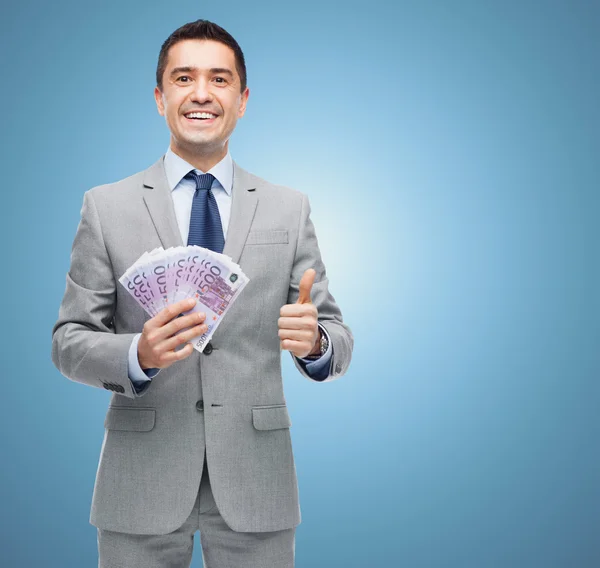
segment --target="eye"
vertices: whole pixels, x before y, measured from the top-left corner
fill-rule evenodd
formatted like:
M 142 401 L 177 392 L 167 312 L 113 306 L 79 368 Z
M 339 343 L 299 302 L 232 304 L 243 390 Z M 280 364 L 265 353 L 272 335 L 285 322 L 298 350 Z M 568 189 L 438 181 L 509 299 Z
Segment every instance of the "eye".
M 191 77 L 187 76 L 180 76 L 175 80 L 178 81 L 181 79 L 188 79 Z M 186 83 L 189 81 L 185 81 Z
M 217 76 L 219 77 L 215 77 L 215 80 L 218 80 L 220 84 L 225 84 L 227 82 L 225 78 L 223 77 Z

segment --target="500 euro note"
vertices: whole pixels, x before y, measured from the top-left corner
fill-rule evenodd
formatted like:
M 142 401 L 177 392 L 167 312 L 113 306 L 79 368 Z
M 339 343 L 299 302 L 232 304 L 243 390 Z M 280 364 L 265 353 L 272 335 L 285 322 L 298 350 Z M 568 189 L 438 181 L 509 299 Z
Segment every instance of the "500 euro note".
M 197 299 L 194 307 L 182 315 L 197 312 L 206 313 L 205 323 L 209 326 L 206 332 L 189 340 L 197 351 L 202 352 L 231 305 L 239 295 L 249 280 L 238 265 L 227 256 L 198 246 L 187 247 L 172 247 L 166 250 L 159 248 L 141 255 L 135 263 L 124 272 L 119 281 L 145 311 L 153 317 L 169 305 L 183 299 L 191 297 Z

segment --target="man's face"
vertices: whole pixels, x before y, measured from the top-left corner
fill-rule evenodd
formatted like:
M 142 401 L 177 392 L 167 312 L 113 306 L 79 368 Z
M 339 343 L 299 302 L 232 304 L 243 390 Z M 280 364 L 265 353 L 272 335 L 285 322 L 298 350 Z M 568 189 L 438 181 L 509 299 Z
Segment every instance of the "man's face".
M 165 116 L 168 127 L 171 132 L 171 143 L 174 151 L 180 150 L 183 154 L 206 155 L 214 154 L 225 155 L 229 138 L 234 129 L 238 119 L 244 115 L 249 92 L 247 86 L 243 93 L 240 92 L 240 79 L 235 66 L 235 58 L 233 50 L 222 43 L 210 40 L 183 40 L 172 46 L 168 53 L 168 61 L 163 76 L 163 93 L 156 87 L 154 92 L 159 114 Z M 211 118 L 190 118 L 185 116 L 195 111 L 211 113 Z

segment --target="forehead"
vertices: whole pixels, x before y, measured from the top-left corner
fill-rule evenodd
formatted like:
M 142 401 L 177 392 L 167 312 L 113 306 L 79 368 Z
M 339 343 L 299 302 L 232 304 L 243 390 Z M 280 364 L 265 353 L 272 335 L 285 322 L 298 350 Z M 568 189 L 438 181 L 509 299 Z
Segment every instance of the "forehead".
M 233 50 L 228 46 L 220 42 L 209 40 L 199 40 L 189 39 L 178 42 L 169 49 L 166 71 L 182 66 L 198 67 L 202 70 L 207 70 L 214 67 L 227 67 L 235 74 L 235 56 Z

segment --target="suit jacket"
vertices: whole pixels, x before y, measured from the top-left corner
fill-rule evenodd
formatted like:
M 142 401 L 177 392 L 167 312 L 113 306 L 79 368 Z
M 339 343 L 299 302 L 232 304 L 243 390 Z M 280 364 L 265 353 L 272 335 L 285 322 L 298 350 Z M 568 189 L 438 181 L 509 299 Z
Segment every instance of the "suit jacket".
M 192 510 L 200 483 L 205 448 L 213 494 L 221 515 L 232 530 L 243 532 L 275 531 L 293 527 L 301 522 L 298 487 L 290 434 L 291 422 L 283 390 L 278 322 L 281 306 L 297 301 L 299 280 L 308 267 L 317 270 L 310 297 L 332 341 L 333 354 L 326 382 L 344 375 L 350 364 L 354 340 L 330 291 L 312 220 L 307 196 L 298 191 L 269 183 L 234 164 L 231 215 L 223 252 L 239 264 L 250 280 L 226 315 L 202 354 L 197 352 L 161 371 L 141 393 L 136 393 L 128 376 L 127 355 L 132 339 L 150 317 L 117 280 L 145 250 L 182 245 L 162 157 L 149 168 L 117 182 L 95 187 L 84 193 L 81 217 L 74 240 L 65 292 L 52 333 L 52 361 L 68 379 L 113 392 L 104 423 L 105 429 L 92 500 L 90 523 L 102 529 L 139 534 L 167 534 L 180 526 Z M 311 381 L 301 362 L 292 356 L 298 371 Z

